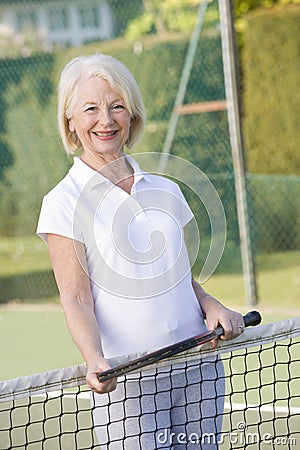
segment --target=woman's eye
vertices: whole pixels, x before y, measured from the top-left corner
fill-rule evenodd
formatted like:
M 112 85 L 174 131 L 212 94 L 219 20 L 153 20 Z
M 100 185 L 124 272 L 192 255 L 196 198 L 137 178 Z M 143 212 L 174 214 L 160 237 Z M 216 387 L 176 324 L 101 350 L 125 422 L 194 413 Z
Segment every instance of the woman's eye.
M 95 106 L 91 106 L 85 109 L 87 110 L 84 111 L 89 112 L 96 112 L 97 111 L 97 107 Z
M 115 104 L 111 106 L 111 110 L 114 111 L 119 111 L 125 109 L 125 107 L 123 105 L 119 104 Z

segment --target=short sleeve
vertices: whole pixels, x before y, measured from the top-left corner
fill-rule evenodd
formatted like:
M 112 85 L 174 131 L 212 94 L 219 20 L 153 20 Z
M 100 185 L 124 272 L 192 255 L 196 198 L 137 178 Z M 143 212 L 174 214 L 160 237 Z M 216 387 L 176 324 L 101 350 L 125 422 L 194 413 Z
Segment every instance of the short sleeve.
M 183 227 L 189 223 L 193 218 L 194 220 L 194 215 L 183 194 L 181 190 L 177 184 L 176 184 L 178 192 L 178 197 L 180 200 L 180 209 L 179 213 L 181 222 Z
M 83 242 L 83 239 L 79 232 L 75 233 L 73 223 L 74 225 L 74 213 L 73 208 L 68 208 L 50 195 L 48 193 L 43 200 L 42 205 L 38 222 L 36 234 L 40 237 L 47 243 L 47 234 L 56 234 Z

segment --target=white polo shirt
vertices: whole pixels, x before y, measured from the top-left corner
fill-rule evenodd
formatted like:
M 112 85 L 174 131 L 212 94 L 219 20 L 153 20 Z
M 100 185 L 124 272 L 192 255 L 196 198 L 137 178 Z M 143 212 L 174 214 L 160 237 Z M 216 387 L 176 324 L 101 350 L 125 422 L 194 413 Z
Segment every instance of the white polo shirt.
M 81 161 L 78 157 L 74 157 L 74 163 L 65 178 L 44 197 L 36 233 L 46 241 L 48 233 L 61 235 L 85 244 L 87 265 L 95 306 L 95 313 L 101 336 L 104 356 L 108 358 L 154 350 L 179 341 L 206 330 L 201 309 L 192 287 L 189 259 L 184 241 L 183 232 L 184 226 L 194 217 L 178 185 L 172 181 L 163 177 L 143 172 L 133 158 L 125 155 L 134 172 L 134 182 L 130 195 Z

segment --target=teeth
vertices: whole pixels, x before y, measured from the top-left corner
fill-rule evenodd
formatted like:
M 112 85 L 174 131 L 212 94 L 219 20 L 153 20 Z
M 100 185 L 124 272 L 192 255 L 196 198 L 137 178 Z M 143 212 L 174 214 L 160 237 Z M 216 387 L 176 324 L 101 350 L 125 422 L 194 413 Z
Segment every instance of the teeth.
M 111 131 L 113 132 L 103 132 L 105 133 L 98 132 L 93 133 L 100 137 L 106 137 L 113 136 L 115 133 L 115 131 Z

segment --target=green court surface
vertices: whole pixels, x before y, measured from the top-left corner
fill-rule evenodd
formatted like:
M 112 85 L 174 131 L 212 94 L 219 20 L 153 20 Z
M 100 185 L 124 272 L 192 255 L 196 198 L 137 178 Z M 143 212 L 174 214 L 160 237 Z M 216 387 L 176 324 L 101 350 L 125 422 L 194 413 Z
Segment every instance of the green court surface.
M 0 373 L 0 380 L 16 378 L 23 376 L 78 364 L 83 362 L 80 354 L 70 337 L 67 329 L 63 313 L 59 305 L 24 305 L 20 304 L 8 309 L 0 309 L 0 356 L 1 360 Z

